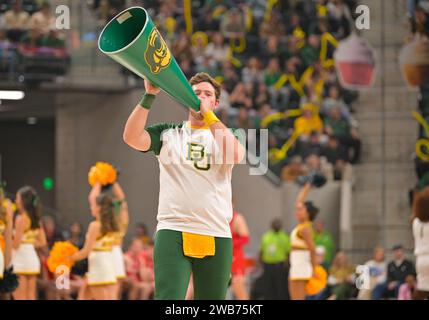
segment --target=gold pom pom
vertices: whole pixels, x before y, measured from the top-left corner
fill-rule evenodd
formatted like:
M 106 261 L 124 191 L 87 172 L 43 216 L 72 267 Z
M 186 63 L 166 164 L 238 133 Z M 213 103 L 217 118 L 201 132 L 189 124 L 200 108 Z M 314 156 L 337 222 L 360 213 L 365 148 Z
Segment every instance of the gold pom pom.
M 106 185 L 115 183 L 117 178 L 117 172 L 115 168 L 110 164 L 106 162 L 98 162 L 93 166 L 92 166 L 88 174 L 88 181 L 91 186 L 94 186 L 98 181 L 101 185 L 105 186 Z
M 73 265 L 68 258 L 80 250 L 77 247 L 71 243 L 67 241 L 62 241 L 60 242 L 55 242 L 51 250 L 47 261 L 47 265 L 50 272 L 55 273 L 59 266 L 65 266 L 71 269 Z

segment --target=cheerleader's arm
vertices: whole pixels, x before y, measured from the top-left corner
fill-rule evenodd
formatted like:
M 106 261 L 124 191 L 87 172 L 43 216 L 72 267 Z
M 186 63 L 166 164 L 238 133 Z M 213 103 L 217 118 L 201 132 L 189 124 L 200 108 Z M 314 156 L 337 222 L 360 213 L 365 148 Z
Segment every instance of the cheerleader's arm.
M 101 191 L 101 185 L 98 181 L 97 183 L 95 183 L 90 192 L 88 198 L 89 203 L 91 207 L 96 203 L 96 200 L 99 195 L 100 195 Z
M 122 229 L 126 229 L 121 231 L 126 232 L 127 227 L 129 223 L 129 219 L 128 206 L 126 200 L 125 194 L 122 188 L 118 182 L 115 182 L 113 186 L 113 192 L 116 197 L 118 201 L 121 201 L 121 205 L 120 209 L 119 218 L 120 224 Z
M 82 260 L 88 257 L 89 254 L 92 250 L 96 241 L 98 235 L 100 231 L 100 224 L 98 221 L 94 221 L 90 223 L 86 236 L 85 243 L 82 249 L 76 253 L 71 256 L 70 259 L 73 262 L 77 261 Z
M 13 249 L 15 249 L 15 250 L 19 248 L 21 243 L 22 237 L 24 233 L 26 226 L 26 220 L 25 220 L 23 215 L 18 215 L 15 222 L 15 233 L 13 237 L 12 244 Z
M 38 234 L 38 237 L 35 243 L 35 248 L 40 249 L 45 248 L 47 245 L 47 241 L 45 232 L 43 228 L 40 228 L 40 230 Z
M 302 205 L 306 200 L 308 194 L 311 188 L 311 184 L 307 182 L 301 189 L 296 200 L 296 206 L 298 207 Z

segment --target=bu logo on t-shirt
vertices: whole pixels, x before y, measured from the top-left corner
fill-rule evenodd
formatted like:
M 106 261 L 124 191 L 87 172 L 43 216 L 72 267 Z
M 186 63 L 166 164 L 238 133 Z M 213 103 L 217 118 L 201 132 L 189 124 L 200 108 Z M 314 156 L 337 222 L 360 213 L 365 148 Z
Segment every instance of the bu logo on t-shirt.
M 205 152 L 205 146 L 201 144 L 192 142 L 191 143 L 187 143 L 188 150 L 187 155 L 187 160 L 192 161 L 193 161 L 194 165 L 195 168 L 199 170 L 208 171 L 209 170 L 211 166 L 210 161 L 210 157 L 211 155 Z

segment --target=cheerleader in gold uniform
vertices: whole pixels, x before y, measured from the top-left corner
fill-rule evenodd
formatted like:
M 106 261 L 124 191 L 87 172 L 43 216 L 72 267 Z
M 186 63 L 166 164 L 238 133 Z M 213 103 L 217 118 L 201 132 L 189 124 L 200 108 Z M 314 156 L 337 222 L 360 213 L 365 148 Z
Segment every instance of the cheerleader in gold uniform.
M 84 246 L 81 250 L 69 258 L 73 262 L 84 259 L 88 256 L 88 272 L 86 276 L 86 284 L 84 293 L 80 295 L 79 299 L 110 300 L 116 300 L 116 293 L 115 286 L 117 282 L 116 274 L 114 266 L 112 262 L 113 258 L 112 250 L 115 240 L 115 233 L 120 232 L 115 215 L 114 200 L 112 196 L 106 193 L 101 193 L 101 185 L 98 183 L 94 185 L 89 197 L 91 208 L 91 212 L 96 221 L 91 222 L 88 229 Z
M 302 188 L 297 198 L 295 216 L 299 224 L 295 228 L 291 234 L 291 248 L 290 259 L 289 282 L 289 289 L 291 300 L 304 300 L 306 295 L 305 291 L 305 287 L 310 278 L 312 277 L 316 264 L 315 245 L 313 239 L 313 231 L 312 222 L 315 218 L 319 210 L 309 201 L 305 201 L 307 195 L 311 187 L 310 183 L 306 183 Z
M 40 273 L 41 269 L 41 264 L 36 249 L 45 247 L 47 243 L 45 234 L 40 222 L 41 220 L 41 206 L 39 198 L 35 190 L 32 187 L 26 186 L 18 190 L 16 197 L 16 203 L 19 214 L 15 221 L 15 226 L 12 244 L 13 248 L 12 255 L 12 264 L 15 272 L 19 277 L 19 285 L 13 294 L 14 300 L 36 300 L 36 283 L 37 277 Z

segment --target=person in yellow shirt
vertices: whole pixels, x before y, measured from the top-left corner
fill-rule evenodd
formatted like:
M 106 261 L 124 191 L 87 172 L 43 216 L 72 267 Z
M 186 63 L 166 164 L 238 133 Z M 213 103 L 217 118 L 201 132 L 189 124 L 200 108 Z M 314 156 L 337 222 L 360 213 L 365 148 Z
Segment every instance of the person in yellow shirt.
M 309 136 L 313 130 L 321 133 L 323 129 L 323 123 L 319 115 L 318 109 L 317 105 L 310 103 L 305 103 L 302 107 L 303 113 L 300 117 L 295 120 L 295 130 L 302 135 Z

